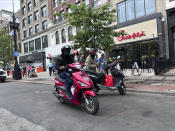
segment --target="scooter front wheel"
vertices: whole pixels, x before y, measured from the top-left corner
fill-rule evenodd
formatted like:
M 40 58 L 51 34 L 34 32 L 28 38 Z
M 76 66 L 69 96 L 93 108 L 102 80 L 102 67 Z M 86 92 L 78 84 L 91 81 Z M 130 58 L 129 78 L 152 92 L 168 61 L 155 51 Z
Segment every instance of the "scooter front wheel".
M 98 111 L 99 109 L 99 103 L 97 98 L 93 96 L 87 96 L 83 102 L 84 108 L 87 113 L 95 115 Z

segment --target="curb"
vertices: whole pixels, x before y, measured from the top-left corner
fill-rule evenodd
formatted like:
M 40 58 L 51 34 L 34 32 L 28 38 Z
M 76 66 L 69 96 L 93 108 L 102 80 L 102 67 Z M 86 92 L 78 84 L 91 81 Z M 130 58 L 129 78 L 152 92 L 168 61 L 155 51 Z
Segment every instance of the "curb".
M 156 94 L 169 95 L 175 96 L 175 91 L 170 92 L 172 91 L 157 91 L 143 90 L 136 89 L 128 87 L 127 90 L 127 92 L 130 92 L 143 93 Z M 25 83 L 40 84 L 53 85 L 54 87 L 54 83 L 47 83 L 41 82 L 29 81 L 25 81 L 11 80 L 7 80 L 10 82 L 18 82 Z

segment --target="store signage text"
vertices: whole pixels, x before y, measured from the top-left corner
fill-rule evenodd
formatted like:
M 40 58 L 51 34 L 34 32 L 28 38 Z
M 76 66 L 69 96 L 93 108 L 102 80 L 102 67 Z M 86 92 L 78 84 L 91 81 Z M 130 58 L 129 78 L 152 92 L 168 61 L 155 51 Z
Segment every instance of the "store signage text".
M 139 37 L 146 36 L 145 32 L 144 34 L 144 31 L 139 32 L 131 34 L 132 35 L 127 35 L 129 34 L 125 35 L 125 34 L 125 30 L 121 30 L 120 33 L 121 31 L 124 35 L 120 35 L 122 36 L 118 37 L 118 41 L 121 41 L 129 39 L 134 39 L 138 37 L 141 38 Z

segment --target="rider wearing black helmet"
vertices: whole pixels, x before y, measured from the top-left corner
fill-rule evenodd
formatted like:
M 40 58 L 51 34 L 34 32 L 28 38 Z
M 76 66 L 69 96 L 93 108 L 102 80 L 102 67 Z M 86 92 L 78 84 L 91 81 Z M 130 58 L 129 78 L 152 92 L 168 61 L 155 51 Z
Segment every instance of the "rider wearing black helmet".
M 67 90 L 71 96 L 71 73 L 69 72 L 67 66 L 68 68 L 68 64 L 70 64 L 74 62 L 73 58 L 70 54 L 71 47 L 68 45 L 65 46 L 64 45 L 61 49 L 62 54 L 56 58 L 55 65 L 56 63 L 56 68 L 58 71 L 58 73 L 59 77 L 65 80 L 65 85 L 66 83 Z

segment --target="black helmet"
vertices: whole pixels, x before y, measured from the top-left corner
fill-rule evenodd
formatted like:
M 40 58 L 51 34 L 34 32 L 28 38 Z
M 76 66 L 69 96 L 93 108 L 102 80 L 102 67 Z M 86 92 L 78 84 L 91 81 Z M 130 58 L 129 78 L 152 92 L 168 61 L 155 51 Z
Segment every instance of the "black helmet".
M 61 48 L 62 55 L 69 56 L 67 55 L 71 55 L 70 54 L 71 47 L 68 45 L 64 46 Z

